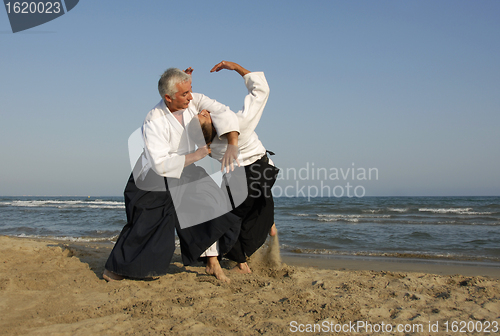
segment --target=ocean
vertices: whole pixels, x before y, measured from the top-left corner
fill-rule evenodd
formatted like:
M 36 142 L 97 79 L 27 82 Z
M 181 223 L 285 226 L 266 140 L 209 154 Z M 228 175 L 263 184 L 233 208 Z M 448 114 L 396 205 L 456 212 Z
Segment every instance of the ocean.
M 393 197 L 291 198 L 275 198 L 275 217 L 282 252 L 291 254 L 333 256 L 362 256 L 467 260 L 500 265 L 500 197 Z M 126 222 L 123 197 L 33 197 L 0 197 L 0 235 L 45 238 L 67 241 L 91 242 L 96 241 L 113 243 Z

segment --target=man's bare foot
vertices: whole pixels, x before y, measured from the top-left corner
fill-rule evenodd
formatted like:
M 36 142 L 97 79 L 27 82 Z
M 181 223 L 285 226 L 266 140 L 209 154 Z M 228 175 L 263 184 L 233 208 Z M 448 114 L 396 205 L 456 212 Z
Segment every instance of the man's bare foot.
M 114 273 L 106 269 L 105 269 L 103 273 L 103 278 L 107 281 L 109 282 L 114 281 L 119 281 L 124 279 L 124 277 Z
M 239 263 L 232 269 L 235 271 L 242 274 L 248 274 L 252 273 L 252 272 L 250 268 L 246 262 L 244 263 Z
M 206 273 L 215 276 L 217 279 L 227 283 L 230 283 L 230 279 L 227 277 L 222 269 L 218 260 L 216 256 L 214 257 L 207 257 L 207 260 Z
M 269 235 L 273 237 L 278 233 L 275 223 L 274 222 L 269 232 Z

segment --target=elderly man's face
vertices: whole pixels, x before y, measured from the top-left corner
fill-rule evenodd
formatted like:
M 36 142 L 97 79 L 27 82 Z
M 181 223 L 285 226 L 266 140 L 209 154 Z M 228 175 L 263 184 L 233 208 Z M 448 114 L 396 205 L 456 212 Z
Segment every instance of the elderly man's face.
M 176 87 L 178 91 L 174 94 L 174 99 L 166 94 L 165 99 L 168 104 L 167 104 L 170 111 L 173 112 L 184 109 L 188 107 L 190 101 L 193 99 L 192 94 L 192 86 L 191 81 L 185 81 L 187 82 L 177 83 Z

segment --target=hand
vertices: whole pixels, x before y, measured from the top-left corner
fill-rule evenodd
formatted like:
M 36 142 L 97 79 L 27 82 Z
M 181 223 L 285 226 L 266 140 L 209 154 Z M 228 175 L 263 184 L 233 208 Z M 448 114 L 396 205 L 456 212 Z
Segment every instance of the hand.
M 234 162 L 235 160 L 239 167 L 241 165 L 240 164 L 237 158 L 238 156 L 238 146 L 228 144 L 226 151 L 222 159 L 222 164 L 221 171 L 227 170 L 225 171 L 228 172 L 230 167 L 232 172 L 233 170 L 234 172 Z
M 217 64 L 212 68 L 210 72 L 217 72 L 223 69 L 232 70 L 234 70 L 238 72 L 241 76 L 245 76 L 247 74 L 251 72 L 238 64 L 233 62 L 225 61 L 221 61 L 221 62 Z
M 209 150 L 207 146 L 201 146 L 203 147 L 199 147 L 195 152 L 196 156 L 196 161 L 198 161 L 202 159 L 209 154 Z
M 185 155 L 185 159 L 184 166 L 185 167 L 204 158 L 209 152 L 206 145 L 202 147 L 199 147 L 195 152 L 191 153 Z
M 221 62 L 215 65 L 210 71 L 211 72 L 217 72 L 223 69 L 234 70 L 235 70 L 238 65 L 237 63 L 226 61 L 221 61 Z
M 186 74 L 191 75 L 193 74 L 191 73 L 195 70 L 191 67 L 190 67 L 185 70 L 184 71 Z

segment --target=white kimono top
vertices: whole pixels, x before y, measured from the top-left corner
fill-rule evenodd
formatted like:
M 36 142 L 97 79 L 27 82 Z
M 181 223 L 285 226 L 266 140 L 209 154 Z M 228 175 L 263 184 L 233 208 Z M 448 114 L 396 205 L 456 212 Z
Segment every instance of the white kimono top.
M 238 146 L 240 152 L 238 158 L 242 166 L 246 166 L 261 158 L 266 152 L 265 148 L 255 132 L 255 129 L 259 122 L 268 99 L 270 90 L 263 72 L 253 72 L 246 74 L 243 78 L 249 93 L 245 98 L 243 110 L 236 113 L 239 123 L 240 133 L 238 137 Z M 215 137 L 210 146 L 212 157 L 220 161 L 225 153 L 227 146 L 227 140 Z M 214 121 L 212 113 L 212 121 Z
M 171 113 L 162 99 L 147 115 L 142 127 L 142 132 L 144 143 L 144 152 L 141 157 L 142 164 L 142 168 L 139 174 L 143 178 L 151 168 L 157 174 L 164 177 L 180 178 L 185 164 L 185 155 L 194 151 L 195 147 L 194 142 L 189 140 L 184 127 Z M 192 118 L 204 109 L 210 112 L 214 126 L 220 136 L 232 131 L 239 131 L 238 119 L 235 114 L 226 106 L 202 94 L 192 93 L 193 98 L 186 109 L 182 111 L 184 125 L 188 124 Z

